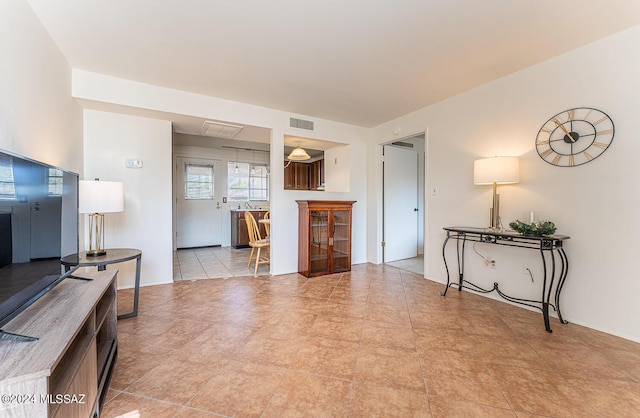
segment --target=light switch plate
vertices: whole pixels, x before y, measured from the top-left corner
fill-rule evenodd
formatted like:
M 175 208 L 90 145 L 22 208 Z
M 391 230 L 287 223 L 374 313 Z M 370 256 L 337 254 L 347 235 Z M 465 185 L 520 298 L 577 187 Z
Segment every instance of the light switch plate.
M 126 163 L 126 167 L 129 168 L 142 168 L 143 166 L 143 161 L 138 159 L 127 159 Z

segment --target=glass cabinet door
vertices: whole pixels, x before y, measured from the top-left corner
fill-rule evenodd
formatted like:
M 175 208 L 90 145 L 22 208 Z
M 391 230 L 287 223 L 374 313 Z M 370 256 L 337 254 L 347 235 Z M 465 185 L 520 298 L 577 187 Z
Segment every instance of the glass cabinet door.
M 329 269 L 329 211 L 325 210 L 312 210 L 310 213 L 310 244 L 309 248 L 310 268 L 310 273 L 327 272 Z
M 350 211 L 346 210 L 335 210 L 333 213 L 333 268 L 333 272 L 346 271 L 350 270 L 350 261 L 349 257 L 350 251 Z

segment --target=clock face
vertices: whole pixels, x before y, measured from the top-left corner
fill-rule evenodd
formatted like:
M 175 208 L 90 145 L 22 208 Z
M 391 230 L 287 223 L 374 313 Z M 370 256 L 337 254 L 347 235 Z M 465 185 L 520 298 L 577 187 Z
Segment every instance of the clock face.
M 557 114 L 544 123 L 538 133 L 536 140 L 536 149 L 541 158 L 549 164 L 568 167 L 581 165 L 590 162 L 602 154 L 611 145 L 615 131 L 613 122 L 609 116 L 600 110 L 589 108 L 573 108 Z

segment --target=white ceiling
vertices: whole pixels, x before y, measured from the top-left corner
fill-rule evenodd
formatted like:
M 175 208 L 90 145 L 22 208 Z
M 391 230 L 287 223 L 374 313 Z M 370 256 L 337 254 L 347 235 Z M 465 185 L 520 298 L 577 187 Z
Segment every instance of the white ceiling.
M 171 88 L 367 127 L 372 127 L 640 23 L 640 0 L 317 0 L 185 0 L 27 0 L 72 67 Z M 197 134 L 203 122 L 186 118 L 182 132 Z

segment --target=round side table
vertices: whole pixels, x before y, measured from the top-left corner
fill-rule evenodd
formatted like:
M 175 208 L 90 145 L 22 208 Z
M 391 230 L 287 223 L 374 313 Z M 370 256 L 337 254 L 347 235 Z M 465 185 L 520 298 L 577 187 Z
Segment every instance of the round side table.
M 65 267 L 65 271 L 69 271 L 73 266 L 84 267 L 96 266 L 99 272 L 105 270 L 107 265 L 134 260 L 136 260 L 136 270 L 134 296 L 134 303 L 132 311 L 124 314 L 118 315 L 118 319 L 128 318 L 137 316 L 138 308 L 140 281 L 141 259 L 141 250 L 129 248 L 116 248 L 112 249 L 106 249 L 106 255 L 87 257 L 86 252 L 79 252 L 79 261 L 72 256 L 68 256 L 61 259 L 61 264 Z

